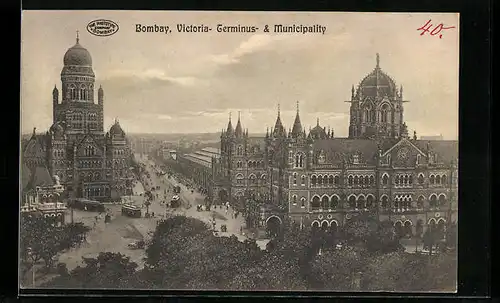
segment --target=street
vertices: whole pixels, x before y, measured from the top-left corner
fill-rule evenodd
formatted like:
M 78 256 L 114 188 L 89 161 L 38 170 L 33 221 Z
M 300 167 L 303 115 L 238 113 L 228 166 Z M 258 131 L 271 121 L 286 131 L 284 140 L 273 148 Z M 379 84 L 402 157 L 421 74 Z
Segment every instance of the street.
M 160 186 L 152 192 L 155 197 L 149 207 L 149 214 L 154 213 L 154 217 L 144 218 L 145 209 L 141 218 L 132 218 L 121 215 L 121 205 L 117 204 L 106 205 L 106 209 L 112 218 L 110 223 L 105 223 L 103 218 L 96 220 L 97 213 L 78 210 L 74 210 L 73 217 L 74 222 L 81 222 L 92 228 L 87 237 L 87 241 L 78 247 L 65 251 L 59 255 L 59 262 L 66 263 L 68 270 L 73 270 L 76 266 L 83 265 L 82 257 L 95 257 L 101 252 L 110 252 L 121 253 L 130 257 L 131 261 L 136 262 L 141 269 L 144 264 L 144 251 L 140 249 L 129 249 L 128 244 L 137 240 L 148 240 L 149 234 L 155 231 L 157 221 L 164 218 L 166 212 L 172 215 L 184 215 L 204 221 L 211 227 L 213 218 L 215 217 L 217 234 L 221 236 L 228 236 L 235 235 L 241 242 L 248 238 L 240 233 L 240 228 L 246 227 L 242 215 L 235 219 L 231 207 L 226 213 L 226 208 L 219 207 L 210 211 L 197 211 L 196 204 L 204 204 L 204 196 L 195 190 L 192 191 L 173 177 L 157 176 L 153 162 L 136 155 L 140 162 L 144 164 L 149 176 L 143 181 L 144 185 L 138 182 L 133 186 L 133 196 L 125 197 L 124 200 L 129 201 L 139 206 L 144 206 L 144 191 Z M 167 208 L 162 201 L 170 201 L 174 194 L 172 188 L 178 184 L 181 188 L 180 196 L 183 201 L 183 205 L 177 209 Z M 264 250 L 268 240 L 258 240 L 257 244 Z M 69 210 L 66 215 L 66 222 L 71 222 L 71 213 Z M 226 225 L 228 231 L 220 232 L 221 225 Z

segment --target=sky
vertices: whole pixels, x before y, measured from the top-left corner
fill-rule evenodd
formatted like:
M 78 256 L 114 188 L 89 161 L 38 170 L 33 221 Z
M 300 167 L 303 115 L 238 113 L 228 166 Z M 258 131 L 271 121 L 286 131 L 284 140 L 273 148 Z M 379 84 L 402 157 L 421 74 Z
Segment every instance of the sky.
M 337 137 L 348 136 L 349 102 L 352 84 L 356 86 L 376 65 L 376 53 L 380 54 L 380 67 L 404 89 L 404 117 L 410 133 L 416 130 L 418 136 L 441 135 L 446 139 L 458 140 L 459 14 L 411 13 L 371 13 L 223 12 L 99 11 L 23 11 L 22 18 L 21 94 L 21 128 L 23 133 L 48 129 L 52 123 L 52 88 L 61 86 L 60 75 L 66 50 L 74 45 L 78 29 L 81 45 L 91 53 L 97 88 L 101 84 L 104 90 L 104 123 L 107 130 L 117 117 L 121 126 L 127 133 L 190 133 L 217 132 L 226 127 L 230 114 L 235 125 L 239 111 L 243 126 L 251 133 L 263 133 L 275 123 L 279 103 L 283 123 L 287 129 L 293 125 L 298 100 L 302 125 L 307 129 L 315 126 L 318 117 L 321 125 L 332 128 Z M 326 33 L 264 33 L 262 29 L 265 24 L 304 25 L 326 26 Z M 89 22 L 96 19 L 109 19 L 120 25 L 114 36 L 102 37 L 91 35 L 86 29 Z M 255 25 L 260 29 L 254 33 L 217 33 L 216 25 Z M 178 33 L 176 24 L 206 25 L 214 29 L 207 33 Z M 136 24 L 170 26 L 172 33 L 136 33 Z M 429 19 L 434 26 L 443 23 L 445 27 L 456 26 L 440 32 L 441 37 L 418 31 Z

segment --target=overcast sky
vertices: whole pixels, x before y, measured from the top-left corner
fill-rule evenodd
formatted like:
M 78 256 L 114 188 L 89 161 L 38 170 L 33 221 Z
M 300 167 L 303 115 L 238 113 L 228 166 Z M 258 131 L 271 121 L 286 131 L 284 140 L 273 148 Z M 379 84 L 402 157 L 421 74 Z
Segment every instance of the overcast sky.
M 22 132 L 30 132 L 34 126 L 39 130 L 49 129 L 52 120 L 51 93 L 54 85 L 61 86 L 60 75 L 65 51 L 75 44 L 76 30 L 80 32 L 80 44 L 89 50 L 92 56 L 97 88 L 101 84 L 105 94 L 105 127 L 109 128 L 116 116 L 126 132 L 141 133 L 166 133 L 217 132 L 226 126 L 230 111 L 235 123 L 240 110 L 244 128 L 249 128 L 249 133 L 262 133 L 276 121 L 277 103 L 281 104 L 282 119 L 287 129 L 292 125 L 298 100 L 303 126 L 307 127 L 316 125 L 316 117 L 320 118 L 321 125 L 333 128 L 336 136 L 346 136 L 348 132 L 349 104 L 343 101 L 350 99 L 352 84 L 357 85 L 375 66 L 376 53 L 380 53 L 380 67 L 404 88 L 404 97 L 411 102 L 405 104 L 404 116 L 410 132 L 417 131 L 417 135 L 442 135 L 447 139 L 458 139 L 458 121 L 459 19 L 458 14 L 312 13 L 187 12 L 103 11 L 24 11 L 22 18 Z M 325 34 L 298 34 L 250 33 L 216 33 L 215 28 L 218 23 L 229 25 L 255 25 L 261 28 L 266 24 L 287 24 L 319 25 L 328 27 Z M 101 18 L 116 21 L 121 29 L 110 37 L 98 37 L 87 33 L 86 26 L 92 20 Z M 457 28 L 441 31 L 442 36 L 421 35 L 417 29 L 430 19 L 435 26 L 440 23 Z M 178 23 L 208 25 L 215 29 L 208 33 L 177 33 L 175 27 Z M 139 23 L 146 25 L 169 25 L 173 31 L 168 35 L 161 33 L 135 33 L 135 25 Z

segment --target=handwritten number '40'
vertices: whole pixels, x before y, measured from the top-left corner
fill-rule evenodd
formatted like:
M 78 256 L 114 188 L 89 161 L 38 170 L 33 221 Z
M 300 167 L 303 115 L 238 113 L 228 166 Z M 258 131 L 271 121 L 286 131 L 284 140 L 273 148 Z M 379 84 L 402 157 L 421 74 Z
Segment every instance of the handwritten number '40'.
M 423 35 L 427 32 L 429 32 L 430 35 L 434 36 L 438 34 L 443 30 L 455 28 L 455 26 L 445 27 L 444 27 L 443 23 L 440 23 L 440 24 L 436 26 L 431 30 L 431 28 L 433 25 L 432 23 L 431 25 L 431 20 L 429 19 L 426 24 L 416 30 L 420 30 L 422 31 L 420 35 L 422 36 Z M 442 34 L 441 35 L 440 33 L 439 38 L 442 38 Z

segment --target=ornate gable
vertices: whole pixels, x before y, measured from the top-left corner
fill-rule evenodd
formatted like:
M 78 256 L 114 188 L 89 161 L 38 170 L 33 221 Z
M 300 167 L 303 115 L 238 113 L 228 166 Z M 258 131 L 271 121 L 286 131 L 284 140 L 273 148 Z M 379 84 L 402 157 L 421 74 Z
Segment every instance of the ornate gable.
M 24 150 L 23 155 L 26 158 L 34 158 L 45 159 L 46 155 L 46 146 L 44 146 L 44 144 L 43 137 L 37 136 L 33 136 L 28 142 Z
M 102 148 L 91 135 L 87 135 L 78 143 L 77 148 L 77 156 L 80 157 L 85 157 L 102 156 L 103 154 L 103 150 Z
M 386 157 L 390 156 L 392 165 L 392 166 L 397 167 L 415 167 L 417 163 L 421 163 L 426 156 L 418 147 L 413 144 L 409 140 L 404 138 L 397 143 L 393 146 L 383 153 L 382 157 Z

